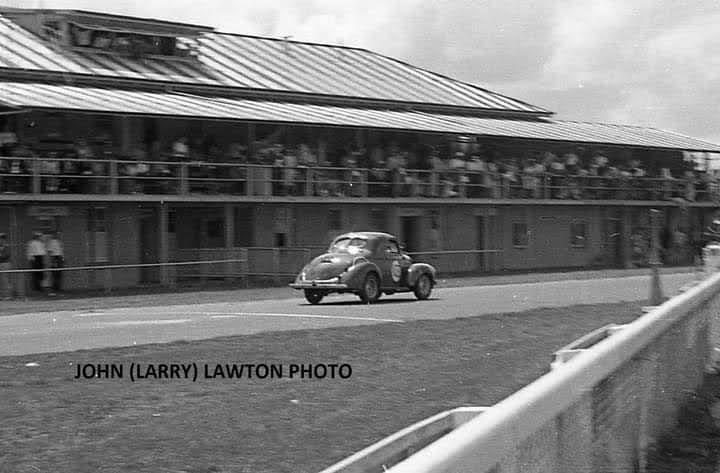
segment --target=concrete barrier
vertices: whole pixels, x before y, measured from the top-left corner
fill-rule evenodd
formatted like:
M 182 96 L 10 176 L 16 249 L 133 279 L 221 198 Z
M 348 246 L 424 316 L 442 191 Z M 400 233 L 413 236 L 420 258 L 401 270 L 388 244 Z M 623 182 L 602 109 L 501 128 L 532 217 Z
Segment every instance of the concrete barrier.
M 394 465 L 406 459 L 419 450 L 479 415 L 487 409 L 486 407 L 463 407 L 443 412 L 412 425 L 370 446 L 325 470 L 320 473 L 382 473 Z
M 698 387 L 708 366 L 719 353 L 716 349 L 720 344 L 720 272 L 628 324 L 621 327 L 605 327 L 586 336 L 567 348 L 572 354 L 562 359 L 549 373 L 472 419 L 385 470 L 390 473 L 616 473 L 645 471 L 647 448 L 676 423 L 679 409 Z M 331 469 L 323 473 L 372 473 L 373 469 Z

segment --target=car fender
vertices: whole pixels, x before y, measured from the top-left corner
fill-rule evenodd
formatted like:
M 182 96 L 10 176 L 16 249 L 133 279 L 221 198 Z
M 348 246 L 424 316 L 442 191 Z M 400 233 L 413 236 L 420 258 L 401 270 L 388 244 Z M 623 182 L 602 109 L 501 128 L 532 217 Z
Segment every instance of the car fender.
M 430 278 L 433 285 L 435 285 L 436 281 L 436 271 L 434 267 L 426 263 L 414 263 L 409 267 L 408 271 L 407 282 L 409 287 L 414 287 L 419 277 L 423 274 L 427 274 Z
M 341 277 L 342 282 L 346 284 L 353 289 L 360 289 L 365 279 L 366 275 L 370 272 L 376 272 L 379 278 L 382 276 L 378 266 L 376 264 L 369 261 L 364 262 L 351 267 L 350 270 L 345 272 Z

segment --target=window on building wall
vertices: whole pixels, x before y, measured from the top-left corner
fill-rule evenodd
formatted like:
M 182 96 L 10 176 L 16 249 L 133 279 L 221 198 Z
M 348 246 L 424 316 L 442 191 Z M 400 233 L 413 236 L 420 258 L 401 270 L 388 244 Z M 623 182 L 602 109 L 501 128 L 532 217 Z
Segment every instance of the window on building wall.
M 170 233 L 176 233 L 176 228 L 177 216 L 176 211 L 173 210 L 168 212 L 167 232 Z
M 523 222 L 514 222 L 512 225 L 512 231 L 513 247 L 519 248 L 523 248 L 528 247 L 529 243 L 529 234 L 528 227 L 527 223 Z
M 108 262 L 108 256 L 107 223 L 106 208 L 92 208 L 88 210 L 87 218 L 88 252 L 88 260 L 91 262 Z
M 219 239 L 224 238 L 224 224 L 223 220 L 219 219 L 206 220 L 206 234 L 209 239 Z
M 287 245 L 287 235 L 284 233 L 275 233 L 274 244 L 275 247 L 286 247 Z
M 570 242 L 572 248 L 587 248 L 587 234 L 588 226 L 587 222 L 572 222 L 570 228 Z

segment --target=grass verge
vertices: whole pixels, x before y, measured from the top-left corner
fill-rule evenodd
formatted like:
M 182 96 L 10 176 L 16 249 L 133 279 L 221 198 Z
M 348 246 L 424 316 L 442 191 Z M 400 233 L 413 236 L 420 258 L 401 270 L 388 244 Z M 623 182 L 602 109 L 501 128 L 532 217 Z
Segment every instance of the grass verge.
M 97 472 L 254 472 L 315 472 L 416 421 L 453 407 L 491 405 L 547 372 L 552 352 L 583 334 L 608 323 L 627 323 L 641 314 L 639 302 L 533 310 L 521 313 L 454 319 L 237 336 L 202 341 L 0 358 L 0 471 L 70 473 Z M 132 363 L 175 363 L 346 363 L 352 366 L 351 379 L 253 379 L 143 380 L 133 383 L 128 379 L 73 380 L 77 363 L 120 363 L 127 368 Z

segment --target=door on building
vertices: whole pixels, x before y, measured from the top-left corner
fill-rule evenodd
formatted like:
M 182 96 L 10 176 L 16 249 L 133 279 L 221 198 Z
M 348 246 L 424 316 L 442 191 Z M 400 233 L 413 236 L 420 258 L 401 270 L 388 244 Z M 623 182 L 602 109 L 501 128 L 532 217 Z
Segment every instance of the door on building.
M 249 247 L 253 246 L 254 238 L 254 219 L 253 217 L 254 213 L 253 208 L 247 207 L 239 207 L 235 209 L 235 247 Z
M 613 267 L 622 267 L 622 255 L 621 220 L 618 218 L 606 218 L 603 220 L 602 243 L 603 265 L 607 265 Z
M 159 236 L 158 229 L 159 217 L 155 211 L 148 209 L 141 214 L 140 221 L 140 242 L 141 246 L 140 251 L 141 259 L 141 263 L 146 264 L 159 262 Z M 141 270 L 141 282 L 146 283 L 156 283 L 160 281 L 160 272 L 158 267 L 143 267 Z
M 422 237 L 420 221 L 422 219 L 418 216 L 403 216 L 401 219 L 401 230 L 402 234 L 401 236 L 405 247 L 405 251 L 409 253 L 421 251 L 421 235 Z

